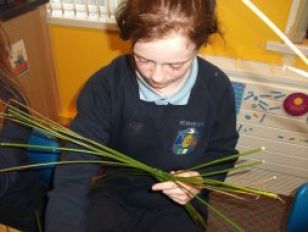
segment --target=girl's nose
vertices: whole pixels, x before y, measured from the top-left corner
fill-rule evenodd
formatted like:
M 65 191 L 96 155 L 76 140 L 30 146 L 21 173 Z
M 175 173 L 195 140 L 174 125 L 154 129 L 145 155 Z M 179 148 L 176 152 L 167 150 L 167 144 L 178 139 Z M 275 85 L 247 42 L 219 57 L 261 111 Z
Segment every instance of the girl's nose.
M 161 66 L 156 64 L 157 65 L 154 65 L 151 71 L 150 78 L 152 81 L 158 83 L 162 81 L 164 76 L 163 73 L 162 67 Z

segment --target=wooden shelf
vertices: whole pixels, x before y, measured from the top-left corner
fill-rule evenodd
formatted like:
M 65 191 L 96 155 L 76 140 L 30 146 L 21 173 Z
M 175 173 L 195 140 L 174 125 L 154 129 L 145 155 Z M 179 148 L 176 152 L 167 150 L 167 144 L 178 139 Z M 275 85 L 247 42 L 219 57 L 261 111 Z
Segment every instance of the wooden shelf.
M 39 6 L 48 2 L 50 1 L 48 0 L 24 0 L 20 1 L 16 1 L 11 6 L 9 5 L 1 5 L 0 12 L 0 18 L 3 20 L 7 20 L 14 17 L 22 14 L 32 10 Z

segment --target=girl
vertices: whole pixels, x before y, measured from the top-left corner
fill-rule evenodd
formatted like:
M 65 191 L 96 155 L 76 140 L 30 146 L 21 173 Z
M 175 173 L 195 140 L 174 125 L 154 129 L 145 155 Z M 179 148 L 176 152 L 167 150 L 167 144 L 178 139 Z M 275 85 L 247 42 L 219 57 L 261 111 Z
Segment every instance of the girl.
M 199 172 L 177 172 L 198 164 L 234 154 L 238 135 L 236 131 L 234 95 L 230 81 L 220 69 L 197 56 L 199 48 L 208 42 L 209 35 L 218 32 L 214 0 L 129 0 L 123 2 L 117 12 L 117 21 L 122 39 L 131 41 L 131 53 L 117 58 L 109 65 L 100 70 L 90 78 L 80 94 L 77 107 L 78 113 L 71 125 L 72 129 L 81 134 L 120 151 L 152 166 L 183 176 L 198 176 Z M 190 192 L 202 194 L 207 198 L 207 193 L 188 185 L 189 192 L 174 182 L 155 183 L 152 178 L 124 173 L 119 173 L 111 167 L 101 170 L 99 166 L 91 165 L 74 165 L 57 168 L 54 189 L 51 194 L 47 217 L 47 231 L 101 231 L 165 232 L 170 231 L 184 232 L 203 231 L 195 225 L 182 206 L 191 201 L 198 207 Z M 98 157 L 67 153 L 62 156 L 62 160 L 79 159 L 94 159 Z M 91 182 L 92 177 L 103 172 L 104 177 Z M 225 168 L 234 164 L 229 163 L 214 169 Z M 224 175 L 214 177 L 223 181 Z M 206 209 L 202 213 L 206 218 Z

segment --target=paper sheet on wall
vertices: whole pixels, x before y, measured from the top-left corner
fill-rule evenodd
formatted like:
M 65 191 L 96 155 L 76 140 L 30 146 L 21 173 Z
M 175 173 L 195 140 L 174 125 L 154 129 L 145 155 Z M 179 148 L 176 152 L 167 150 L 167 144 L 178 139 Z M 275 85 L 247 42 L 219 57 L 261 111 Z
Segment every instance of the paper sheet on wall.
M 11 45 L 11 63 L 12 67 L 16 74 L 20 77 L 22 76 L 29 71 L 29 63 L 25 47 L 23 40 L 21 40 Z

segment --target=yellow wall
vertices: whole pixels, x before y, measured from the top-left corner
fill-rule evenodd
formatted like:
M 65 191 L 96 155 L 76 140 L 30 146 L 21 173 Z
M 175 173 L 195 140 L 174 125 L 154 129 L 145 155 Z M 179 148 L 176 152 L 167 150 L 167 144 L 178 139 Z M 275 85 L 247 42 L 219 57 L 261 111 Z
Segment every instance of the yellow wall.
M 62 108 L 60 117 L 71 117 L 75 111 L 74 104 L 78 92 L 88 77 L 101 67 L 109 63 L 113 58 L 122 53 L 129 51 L 129 44 L 121 41 L 116 33 L 97 30 L 50 25 L 52 43 L 55 57 L 57 78 Z M 214 39 L 212 45 L 202 49 L 201 52 L 211 54 L 228 56 L 237 58 L 267 62 L 274 64 L 280 64 L 282 55 L 264 50 L 266 41 L 271 40 L 279 40 L 277 36 L 253 13 L 239 0 L 218 0 L 218 12 L 224 32 L 224 42 L 219 38 Z M 279 28 L 284 31 L 288 16 L 292 0 L 252 0 L 266 15 L 268 15 Z
M 51 26 L 52 46 L 54 51 L 54 55 L 56 66 L 56 70 L 61 106 L 60 118 L 72 117 L 75 112 L 75 101 L 80 89 L 88 78 L 97 70 L 103 66 L 107 65 L 112 59 L 122 53 L 125 53 L 129 51 L 129 44 L 120 40 L 117 33 L 104 31 L 60 26 Z
M 245 59 L 268 62 L 271 63 L 281 63 L 281 55 L 273 52 L 265 51 L 265 43 L 269 40 L 279 40 L 275 33 L 262 21 L 245 5 L 239 0 L 218 0 L 218 13 L 224 33 L 224 42 L 220 39 L 214 41 L 213 46 L 209 46 L 205 51 L 206 53 L 235 57 L 241 59 Z M 284 32 L 287 21 L 292 0 L 252 0 L 253 3 L 263 12 Z

